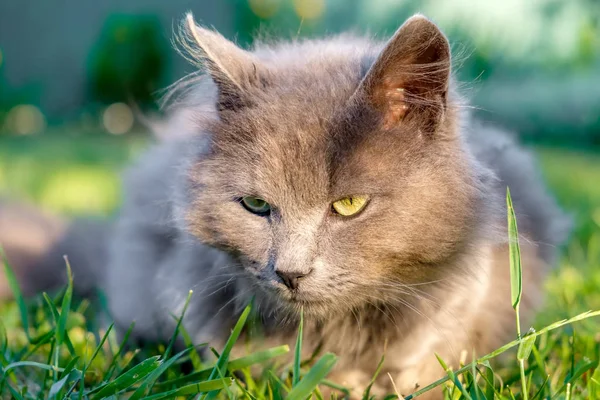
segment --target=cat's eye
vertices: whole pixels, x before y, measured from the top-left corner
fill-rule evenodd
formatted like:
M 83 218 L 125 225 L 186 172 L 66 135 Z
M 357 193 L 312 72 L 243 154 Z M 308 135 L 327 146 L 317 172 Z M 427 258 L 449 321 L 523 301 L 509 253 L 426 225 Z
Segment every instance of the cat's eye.
M 257 197 L 251 196 L 246 196 L 241 198 L 241 202 L 244 207 L 249 211 L 255 214 L 263 216 L 268 215 L 271 210 L 271 205 L 264 200 Z
M 362 211 L 368 202 L 368 198 L 365 196 L 350 196 L 339 200 L 332 203 L 332 208 L 334 212 L 342 216 L 346 217 L 355 215 Z

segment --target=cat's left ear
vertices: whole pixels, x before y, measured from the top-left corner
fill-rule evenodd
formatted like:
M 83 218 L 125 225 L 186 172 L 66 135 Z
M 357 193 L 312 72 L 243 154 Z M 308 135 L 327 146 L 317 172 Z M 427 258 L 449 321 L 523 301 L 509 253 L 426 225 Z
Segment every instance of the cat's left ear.
M 435 24 L 422 15 L 416 15 L 406 21 L 388 42 L 379 56 L 370 68 L 360 85 L 356 93 L 366 97 L 366 101 L 380 113 L 384 129 L 391 129 L 405 121 L 415 122 L 423 132 L 433 134 L 443 117 L 446 106 L 450 76 L 451 58 L 448 40 Z
M 248 105 L 253 97 L 248 92 L 253 88 L 265 84 L 266 71 L 258 59 L 251 53 L 243 49 L 216 32 L 196 25 L 192 14 L 188 12 L 183 27 L 184 32 L 181 43 L 192 62 L 200 63 L 210 76 L 218 88 L 218 111 L 230 110 L 234 111 Z

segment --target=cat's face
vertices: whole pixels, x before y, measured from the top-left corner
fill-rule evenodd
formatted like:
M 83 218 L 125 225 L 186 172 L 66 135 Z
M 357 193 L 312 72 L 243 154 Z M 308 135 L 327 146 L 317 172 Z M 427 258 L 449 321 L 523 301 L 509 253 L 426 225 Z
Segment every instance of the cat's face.
M 195 187 L 188 213 L 191 231 L 205 242 L 230 252 L 239 262 L 252 288 L 292 309 L 303 307 L 308 314 L 324 316 L 358 306 L 410 294 L 410 285 L 436 280 L 451 272 L 441 268 L 445 261 L 460 252 L 471 230 L 471 208 L 475 197 L 467 165 L 457 136 L 454 112 L 447 102 L 447 81 L 430 90 L 442 90 L 439 98 L 429 99 L 426 108 L 396 95 L 405 89 L 421 94 L 426 93 L 409 77 L 399 78 L 396 73 L 386 78 L 387 66 L 377 61 L 364 78 L 364 56 L 348 53 L 347 58 L 329 62 L 323 55 L 313 54 L 314 64 L 289 71 L 270 66 L 268 77 L 259 88 L 245 88 L 244 97 L 226 98 L 230 91 L 221 93 L 220 120 L 209 127 L 212 143 L 210 151 L 193 166 L 192 179 Z M 406 47 L 407 33 L 401 29 L 382 52 L 388 63 L 399 40 Z M 431 35 L 440 34 L 429 21 L 419 19 Z

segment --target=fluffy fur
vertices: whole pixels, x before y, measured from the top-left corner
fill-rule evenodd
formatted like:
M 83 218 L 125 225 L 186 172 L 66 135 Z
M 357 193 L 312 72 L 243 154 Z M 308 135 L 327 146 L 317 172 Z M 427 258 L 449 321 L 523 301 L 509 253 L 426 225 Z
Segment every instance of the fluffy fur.
M 167 97 L 175 105 L 172 122 L 179 135 L 154 147 L 126 173 L 123 205 L 117 220 L 98 230 L 93 243 L 78 245 L 69 240 L 60 241 L 51 254 L 70 253 L 77 283 L 87 288 L 91 278 L 107 293 L 112 315 L 122 328 L 136 320 L 136 334 L 143 339 L 168 339 L 189 290 L 194 292 L 184 323 L 196 341 L 216 344 L 226 338 L 241 309 L 254 295 L 263 336 L 251 339 L 256 346 L 294 341 L 300 309 L 306 314 L 306 352 L 320 346 L 341 356 L 334 378 L 354 388 L 357 396 L 368 382 L 381 354 L 386 351 L 385 369 L 404 395 L 444 375 L 433 353 L 456 365 L 462 351 L 484 353 L 510 338 L 513 331 L 504 200 L 507 185 L 511 190 L 523 240 L 524 288 L 522 311 L 526 326 L 541 297 L 541 283 L 569 224 L 546 192 L 530 158 L 506 133 L 471 120 L 453 85 L 448 41 L 435 25 L 420 15 L 409 19 L 387 43 L 349 36 L 264 45 L 246 52 L 214 32 L 195 26 L 189 17 L 181 41 L 188 57 L 205 71 L 175 85 Z M 348 195 L 366 195 L 371 200 L 358 216 L 344 218 L 331 212 L 331 203 Z M 258 196 L 273 205 L 269 217 L 252 214 L 239 204 L 241 196 Z M 276 271 L 305 273 L 297 289 L 291 291 L 283 284 Z M 41 256 L 19 268 L 30 272 L 49 260 Z M 22 275 L 34 290 L 49 286 L 44 282 Z M 392 389 L 386 373 L 376 386 L 382 392 Z

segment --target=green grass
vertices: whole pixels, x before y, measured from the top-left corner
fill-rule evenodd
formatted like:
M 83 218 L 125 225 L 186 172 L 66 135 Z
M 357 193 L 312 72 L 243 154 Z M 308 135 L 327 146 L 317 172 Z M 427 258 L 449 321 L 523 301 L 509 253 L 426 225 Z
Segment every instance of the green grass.
M 202 344 L 192 344 L 181 326 L 169 344 L 140 348 L 127 347 L 124 340 L 119 341 L 112 327 L 99 327 L 88 302 L 72 298 L 70 285 L 54 297 L 43 296 L 24 302 L 15 285 L 16 301 L 0 304 L 0 397 L 21 399 L 48 398 L 56 399 L 145 398 L 221 398 L 244 397 L 251 399 L 305 399 L 311 395 L 322 398 L 318 387 L 335 384 L 324 380 L 336 361 L 336 355 L 326 353 L 311 364 L 299 359 L 303 333 L 300 329 L 292 363 L 283 364 L 280 357 L 290 351 L 285 345 L 230 360 L 230 349 L 236 341 L 250 310 L 243 314 L 223 349 L 212 349 L 218 361 L 206 364 L 197 355 Z M 436 385 L 445 385 L 447 399 L 600 399 L 600 318 L 585 311 L 600 310 L 600 184 L 600 156 L 553 149 L 538 149 L 545 177 L 561 204 L 576 215 L 576 230 L 557 268 L 546 282 L 547 300 L 534 325 L 537 330 L 530 332 L 527 326 L 515 327 L 515 340 L 473 362 L 467 358 L 463 367 L 453 371 L 440 359 L 440 370 L 445 369 L 448 377 L 421 389 L 417 394 Z M 145 144 L 141 138 L 115 138 L 95 136 L 90 139 L 72 138 L 66 140 L 51 136 L 44 138 L 5 138 L 0 141 L 0 191 L 22 198 L 27 198 L 49 209 L 68 214 L 89 213 L 108 214 L 117 207 L 119 195 L 118 172 Z M 516 241 L 512 241 L 513 303 L 517 320 L 520 291 L 519 279 L 521 267 Z M 172 344 L 179 335 L 189 348 L 174 355 Z M 183 362 L 192 363 L 195 372 L 185 375 L 180 371 Z M 500 353 L 508 356 L 498 360 Z M 343 396 L 343 387 L 337 394 Z
M 131 158 L 148 145 L 144 139 L 136 136 L 116 137 L 98 134 L 93 134 L 83 137 L 75 135 L 59 136 L 50 134 L 37 137 L 8 137 L 0 138 L 0 192 L 17 198 L 26 198 L 50 210 L 66 214 L 79 214 L 83 213 L 108 214 L 118 206 L 120 196 L 119 173 Z

